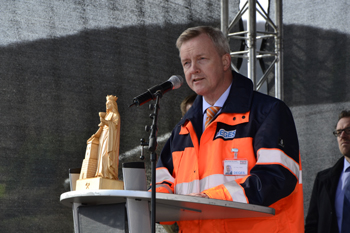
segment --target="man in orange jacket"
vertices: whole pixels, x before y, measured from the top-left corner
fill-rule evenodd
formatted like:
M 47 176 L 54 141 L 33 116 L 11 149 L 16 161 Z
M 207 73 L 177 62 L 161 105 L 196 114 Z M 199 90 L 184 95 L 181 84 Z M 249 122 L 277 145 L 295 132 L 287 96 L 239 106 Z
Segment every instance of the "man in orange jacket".
M 231 70 L 231 59 L 229 45 L 224 35 L 220 30 L 210 27 L 204 26 L 186 29 L 177 40 L 177 45 L 187 84 L 198 95 L 190 109 L 175 127 L 170 138 L 163 149 L 157 164 L 156 181 L 156 188 L 157 192 L 180 194 L 267 206 L 275 209 L 275 216 L 264 218 L 251 218 L 214 220 L 178 221 L 180 232 L 202 233 L 207 232 L 278 232 L 299 233 L 304 231 L 303 197 L 301 177 L 301 163 L 297 135 L 292 115 L 288 107 L 281 101 L 253 90 L 252 82 L 247 78 Z M 232 169 L 229 174 L 225 174 L 229 165 Z M 207 118 L 209 112 L 211 116 Z

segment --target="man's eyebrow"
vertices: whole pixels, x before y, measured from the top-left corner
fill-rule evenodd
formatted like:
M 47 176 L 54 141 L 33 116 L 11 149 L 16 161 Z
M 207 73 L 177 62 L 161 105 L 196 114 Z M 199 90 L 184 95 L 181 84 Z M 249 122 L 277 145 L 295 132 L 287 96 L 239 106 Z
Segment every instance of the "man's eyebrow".
M 191 60 L 187 58 L 183 58 L 185 59 L 180 59 L 181 63 L 185 61 Z
M 196 57 L 196 58 L 205 56 L 205 53 L 201 53 L 194 56 Z M 192 58 L 185 58 L 181 59 L 181 61 L 184 60 L 189 60 Z

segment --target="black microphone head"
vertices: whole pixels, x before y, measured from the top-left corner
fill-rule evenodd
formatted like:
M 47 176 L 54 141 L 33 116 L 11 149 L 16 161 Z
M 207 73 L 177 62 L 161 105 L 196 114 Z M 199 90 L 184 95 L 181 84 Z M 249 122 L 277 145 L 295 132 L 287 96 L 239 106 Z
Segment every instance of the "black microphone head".
M 178 75 L 173 75 L 167 80 L 170 81 L 172 83 L 173 87 L 172 89 L 177 89 L 182 86 L 183 82 L 183 80 L 182 76 Z

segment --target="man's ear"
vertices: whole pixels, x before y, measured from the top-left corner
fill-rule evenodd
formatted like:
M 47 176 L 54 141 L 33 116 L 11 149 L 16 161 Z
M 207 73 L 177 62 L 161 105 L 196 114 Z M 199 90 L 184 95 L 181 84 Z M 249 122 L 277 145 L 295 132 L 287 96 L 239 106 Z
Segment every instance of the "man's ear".
M 231 65 L 231 57 L 229 53 L 227 53 L 222 56 L 222 60 L 224 71 L 228 71 L 226 70 L 230 69 Z

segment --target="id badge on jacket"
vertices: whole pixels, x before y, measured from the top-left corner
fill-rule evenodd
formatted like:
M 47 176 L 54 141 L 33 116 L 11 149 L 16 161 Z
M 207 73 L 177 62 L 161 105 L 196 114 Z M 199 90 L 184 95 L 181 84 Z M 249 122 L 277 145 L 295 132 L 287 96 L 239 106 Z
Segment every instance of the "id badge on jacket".
M 234 152 L 234 158 L 232 159 L 226 159 L 223 161 L 224 169 L 223 174 L 226 175 L 248 175 L 248 161 L 245 159 L 237 159 L 238 149 L 234 148 L 233 147 L 232 152 Z

